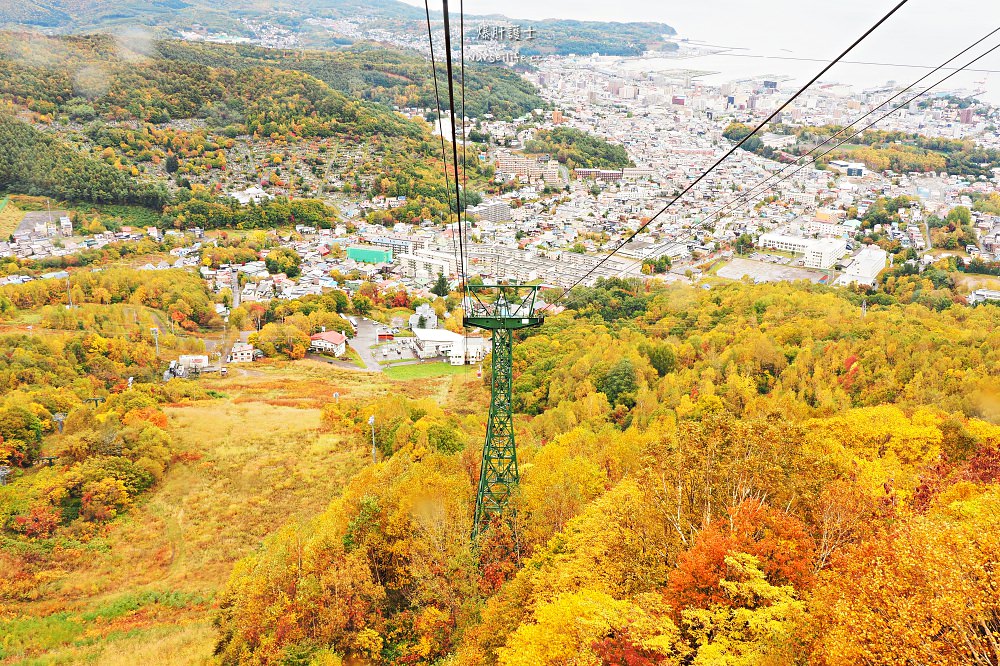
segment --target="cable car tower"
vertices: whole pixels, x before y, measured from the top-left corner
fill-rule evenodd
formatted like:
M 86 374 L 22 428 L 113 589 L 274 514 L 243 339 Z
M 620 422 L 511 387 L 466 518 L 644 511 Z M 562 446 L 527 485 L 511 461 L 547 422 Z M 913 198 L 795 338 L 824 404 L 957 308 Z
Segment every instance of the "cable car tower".
M 493 517 L 500 514 L 519 479 L 512 411 L 512 368 L 513 334 L 515 330 L 540 326 L 545 319 L 534 309 L 538 286 L 534 285 L 494 284 L 476 286 L 468 285 L 463 325 L 491 331 L 492 341 L 492 369 L 491 400 L 471 537 L 476 538 L 489 524 Z

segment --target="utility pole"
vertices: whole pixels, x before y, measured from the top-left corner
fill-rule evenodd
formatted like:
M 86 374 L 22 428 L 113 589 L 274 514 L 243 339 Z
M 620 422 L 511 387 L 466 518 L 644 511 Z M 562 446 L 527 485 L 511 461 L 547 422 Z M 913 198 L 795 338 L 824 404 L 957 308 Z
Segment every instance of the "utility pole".
M 157 359 L 160 355 L 160 351 L 158 341 L 159 330 L 158 327 L 151 327 L 150 331 L 154 338 L 156 350 Z
M 376 454 L 375 429 L 375 415 L 370 415 L 368 422 L 371 427 L 372 443 L 372 459 L 374 465 L 377 461 Z
M 534 309 L 538 285 L 493 284 L 476 286 L 468 284 L 463 325 L 492 331 L 492 376 L 491 399 L 471 536 L 473 540 L 488 527 L 493 517 L 501 514 L 511 494 L 519 481 L 512 407 L 512 369 L 513 335 L 515 330 L 542 325 L 544 320 Z

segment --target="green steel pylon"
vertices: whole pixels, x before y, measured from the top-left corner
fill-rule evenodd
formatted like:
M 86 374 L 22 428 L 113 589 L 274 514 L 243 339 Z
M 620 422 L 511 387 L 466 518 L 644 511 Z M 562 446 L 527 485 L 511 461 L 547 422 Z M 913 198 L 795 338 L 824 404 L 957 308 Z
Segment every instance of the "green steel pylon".
M 489 524 L 493 516 L 500 514 L 519 480 L 512 409 L 513 330 L 542 325 L 543 319 L 533 310 L 538 286 L 508 285 L 468 286 L 464 325 L 490 330 L 492 335 L 492 377 L 491 400 L 471 537 L 476 538 Z

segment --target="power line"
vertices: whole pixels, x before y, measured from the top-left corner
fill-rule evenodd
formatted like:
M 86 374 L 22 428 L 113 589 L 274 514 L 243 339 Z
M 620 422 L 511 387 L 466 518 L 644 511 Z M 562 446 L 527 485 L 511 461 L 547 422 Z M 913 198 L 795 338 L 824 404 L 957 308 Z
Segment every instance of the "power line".
M 442 122 L 442 114 L 433 43 L 428 0 L 425 0 L 425 10 L 427 30 L 430 50 L 437 116 L 437 122 L 439 131 L 446 188 L 446 192 L 450 196 L 451 185 L 449 175 L 446 148 Z M 453 253 L 456 260 L 456 271 L 461 277 L 461 259 L 459 250 L 461 241 L 461 235 L 459 231 L 459 238 L 457 244 L 453 233 L 452 237 Z
M 444 37 L 445 41 L 446 69 L 448 80 L 448 87 L 449 107 L 452 142 L 452 154 L 455 171 L 454 183 L 456 202 L 456 212 L 458 216 L 459 242 L 459 249 L 461 264 L 460 270 L 463 284 L 466 280 L 465 263 L 465 250 L 462 231 L 463 226 L 460 187 L 458 169 L 457 140 L 456 132 L 454 82 L 448 0 L 443 0 Z
M 464 24 L 464 0 L 460 0 L 460 63 L 461 85 L 462 127 L 463 148 L 462 155 L 463 185 L 467 201 L 468 194 L 467 183 L 467 161 L 466 138 L 466 102 L 465 98 L 466 86 L 466 82 L 464 48 L 465 37 Z
M 902 109 L 916 99 L 922 96 L 981 59 L 1000 48 L 998 44 L 975 58 L 962 67 L 956 68 L 947 75 L 911 97 L 902 103 L 855 132 L 813 159 L 812 164 L 869 129 L 892 114 Z M 770 176 L 756 185 L 748 192 L 712 212 L 701 224 L 704 225 L 714 215 L 751 197 L 753 193 L 763 185 L 767 185 L 768 181 L 796 165 L 790 164 L 776 174 Z M 999 27 L 948 60 L 945 64 L 964 54 L 1000 30 Z M 768 186 L 767 190 L 783 182 L 811 164 L 807 162 L 800 165 L 792 172 Z M 668 243 L 664 248 L 669 250 L 690 240 L 694 237 L 690 234 L 684 238 Z M 929 73 L 903 90 L 900 94 L 910 89 L 930 74 Z M 873 112 L 870 112 L 850 125 L 849 128 Z M 829 140 L 813 149 L 821 147 Z M 807 157 L 812 151 L 802 157 Z
M 797 56 L 781 56 L 724 52 L 712 52 L 699 57 L 718 56 L 757 59 L 811 62 L 827 62 L 823 59 Z M 841 64 L 903 68 L 914 69 L 931 69 L 933 66 L 905 63 L 892 63 L 869 61 L 858 61 L 842 60 Z M 1000 73 L 1000 70 L 984 69 L 968 69 L 964 71 L 972 73 Z
M 463 180 L 462 189 L 468 202 L 467 165 L 466 102 L 465 98 L 466 82 L 464 48 L 465 39 L 464 20 L 464 0 L 460 0 L 460 54 L 462 125 L 462 176 Z M 469 354 L 468 335 L 468 330 L 463 324 L 463 364 Z M 464 280 L 462 284 L 463 292 L 462 307 L 464 312 L 467 307 L 468 293 L 467 284 Z M 459 216 L 459 225 L 465 226 L 465 217 L 460 209 Z M 456 171 L 456 180 L 458 175 Z
M 744 144 L 748 139 L 759 131 L 781 113 L 790 103 L 796 99 L 825 74 L 851 51 L 906 4 L 909 0 L 902 0 L 866 31 L 840 54 L 773 112 L 755 128 L 738 142 L 726 153 L 670 201 L 652 217 L 642 224 L 610 253 L 603 258 L 577 281 L 563 291 L 553 304 L 559 301 L 574 287 L 582 282 L 645 229 L 663 213 L 699 183 Z

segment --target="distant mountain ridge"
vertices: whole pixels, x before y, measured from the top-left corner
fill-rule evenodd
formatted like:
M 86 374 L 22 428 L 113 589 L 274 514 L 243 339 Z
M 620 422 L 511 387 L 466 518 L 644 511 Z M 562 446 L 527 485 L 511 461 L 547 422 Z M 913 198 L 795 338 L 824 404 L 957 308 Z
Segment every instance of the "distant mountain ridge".
M 303 3 L 290 0 L 270 0 L 265 8 L 253 0 L 154 0 L 150 2 L 135 0 L 21 0 L 0 4 L 0 27 L 32 28 L 52 33 L 76 33 L 133 29 L 148 30 L 159 36 L 176 36 L 188 33 L 241 40 L 266 46 L 337 47 L 361 41 L 394 41 L 403 46 L 409 41 L 416 47 L 424 34 L 424 12 L 419 8 L 394 0 L 314 0 L 304 10 Z M 533 27 L 535 40 L 518 41 L 517 47 L 523 55 L 563 54 L 571 53 L 617 55 L 639 54 L 648 49 L 660 50 L 675 48 L 670 39 L 677 32 L 668 24 L 649 22 L 618 23 L 551 19 L 528 21 L 496 15 L 482 16 L 466 15 L 466 37 L 472 42 L 479 26 L 485 23 L 519 23 Z

